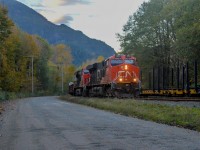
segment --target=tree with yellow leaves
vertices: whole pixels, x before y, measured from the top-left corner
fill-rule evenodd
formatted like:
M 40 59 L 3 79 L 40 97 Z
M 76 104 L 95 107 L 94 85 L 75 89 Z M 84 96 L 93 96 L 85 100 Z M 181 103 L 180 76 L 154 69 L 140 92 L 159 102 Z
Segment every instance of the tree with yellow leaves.
M 54 83 L 53 87 L 54 91 L 57 91 L 59 88 L 63 93 L 64 88 L 66 88 L 67 80 L 70 78 L 71 74 L 70 70 L 72 70 L 68 68 L 72 67 L 73 68 L 71 65 L 73 57 L 72 59 L 72 57 L 70 48 L 66 45 L 62 44 L 59 44 L 52 46 L 52 56 L 51 61 L 53 62 L 49 64 L 51 64 L 52 79 L 54 80 L 52 82 Z M 70 76 L 69 74 L 70 72 Z

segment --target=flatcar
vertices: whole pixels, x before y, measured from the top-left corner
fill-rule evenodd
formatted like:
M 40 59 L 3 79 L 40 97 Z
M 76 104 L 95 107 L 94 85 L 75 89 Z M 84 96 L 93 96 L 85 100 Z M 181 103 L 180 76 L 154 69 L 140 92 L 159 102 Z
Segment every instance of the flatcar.
M 147 87 L 143 87 L 140 93 L 141 96 L 167 96 L 184 97 L 182 96 L 191 97 L 200 97 L 200 82 L 198 73 L 199 73 L 199 65 L 197 60 L 189 62 L 188 62 L 181 64 L 176 65 L 178 66 L 171 66 L 173 67 L 167 66 L 154 66 L 148 73 L 149 78 L 146 78 L 145 82 L 143 79 L 143 83 L 149 83 L 145 85 Z

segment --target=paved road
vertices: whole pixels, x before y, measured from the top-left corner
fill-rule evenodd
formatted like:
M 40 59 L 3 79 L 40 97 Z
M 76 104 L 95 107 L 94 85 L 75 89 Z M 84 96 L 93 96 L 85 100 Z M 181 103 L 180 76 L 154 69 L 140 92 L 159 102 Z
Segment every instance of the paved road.
M 150 150 L 171 150 L 175 149 L 180 150 L 200 150 L 200 133 L 188 130 L 155 123 L 127 117 L 103 111 L 98 110 L 84 106 L 73 104 L 58 100 L 56 97 L 41 97 L 39 98 L 31 98 L 17 101 L 13 108 L 3 114 L 3 121 L 0 122 L 0 150 L 91 150 L 101 149 L 104 150 L 135 150 Z

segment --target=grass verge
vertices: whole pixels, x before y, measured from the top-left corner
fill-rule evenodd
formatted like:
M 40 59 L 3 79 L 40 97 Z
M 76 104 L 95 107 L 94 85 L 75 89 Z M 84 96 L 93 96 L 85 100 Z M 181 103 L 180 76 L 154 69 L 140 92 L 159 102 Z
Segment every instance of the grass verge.
M 198 108 L 193 108 L 178 106 L 171 106 L 156 104 L 152 104 L 146 103 L 142 101 L 137 101 L 132 99 L 122 100 L 118 99 L 100 98 L 91 98 L 77 97 L 73 97 L 68 95 L 66 96 L 62 96 L 61 99 L 64 100 L 75 103 L 90 106 L 96 108 L 113 112 L 119 114 L 138 118 L 142 119 L 170 125 L 175 126 L 186 128 L 193 130 L 199 131 L 200 133 L 200 109 Z

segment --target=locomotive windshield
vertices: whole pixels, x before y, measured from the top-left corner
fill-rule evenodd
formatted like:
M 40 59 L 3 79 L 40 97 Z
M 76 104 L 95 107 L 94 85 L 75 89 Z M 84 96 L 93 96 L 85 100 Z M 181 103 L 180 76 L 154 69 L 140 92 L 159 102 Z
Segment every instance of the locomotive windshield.
M 130 64 L 135 65 L 135 60 L 131 59 L 125 59 L 125 64 Z
M 123 60 L 121 59 L 113 59 L 112 58 L 111 63 L 112 66 L 116 66 L 122 64 L 123 64 Z
M 84 72 L 83 70 L 84 74 L 89 74 L 90 73 L 89 70 L 84 70 Z

